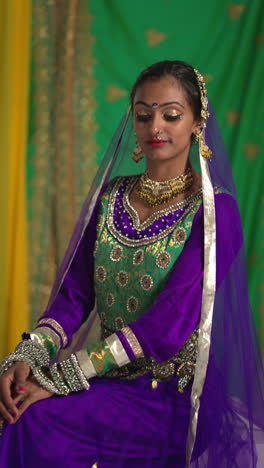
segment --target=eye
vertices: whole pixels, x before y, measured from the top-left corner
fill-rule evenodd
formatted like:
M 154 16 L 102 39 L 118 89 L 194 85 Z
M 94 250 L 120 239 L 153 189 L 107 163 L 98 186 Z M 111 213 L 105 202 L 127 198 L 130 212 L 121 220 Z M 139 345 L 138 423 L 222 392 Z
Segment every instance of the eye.
M 150 120 L 151 118 L 151 114 L 146 113 L 148 112 L 142 111 L 143 112 L 138 111 L 140 112 L 136 112 L 135 116 L 136 120 L 142 122 L 146 122 Z
M 173 110 L 167 111 L 163 114 L 163 118 L 167 121 L 175 121 L 181 118 L 182 114 L 177 111 L 176 109 L 171 109 Z

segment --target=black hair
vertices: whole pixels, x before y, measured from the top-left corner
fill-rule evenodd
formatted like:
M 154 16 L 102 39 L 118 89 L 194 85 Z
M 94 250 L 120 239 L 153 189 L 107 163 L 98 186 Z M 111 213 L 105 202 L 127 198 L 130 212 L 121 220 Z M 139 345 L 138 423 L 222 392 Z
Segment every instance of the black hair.
M 167 60 L 155 63 L 142 71 L 134 83 L 130 96 L 132 108 L 133 106 L 133 101 L 137 90 L 144 82 L 158 80 L 166 76 L 173 76 L 181 85 L 186 95 L 186 97 L 192 109 L 195 121 L 201 116 L 201 94 L 196 74 L 192 66 L 182 61 L 172 61 Z

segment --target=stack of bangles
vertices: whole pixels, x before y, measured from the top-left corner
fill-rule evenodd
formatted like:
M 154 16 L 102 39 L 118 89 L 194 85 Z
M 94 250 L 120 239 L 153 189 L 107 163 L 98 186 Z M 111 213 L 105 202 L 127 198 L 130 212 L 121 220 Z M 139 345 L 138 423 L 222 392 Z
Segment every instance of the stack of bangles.
M 89 384 L 85 375 L 81 368 L 76 354 L 71 354 L 68 359 L 59 363 L 55 363 L 50 367 L 50 355 L 47 348 L 43 344 L 36 342 L 31 339 L 26 339 L 18 344 L 14 352 L 9 355 L 1 362 L 0 369 L 0 378 L 15 362 L 25 362 L 30 368 L 34 377 L 42 387 L 52 393 L 60 395 L 67 395 L 71 392 L 76 392 L 89 389 Z M 48 377 L 49 374 L 51 378 Z

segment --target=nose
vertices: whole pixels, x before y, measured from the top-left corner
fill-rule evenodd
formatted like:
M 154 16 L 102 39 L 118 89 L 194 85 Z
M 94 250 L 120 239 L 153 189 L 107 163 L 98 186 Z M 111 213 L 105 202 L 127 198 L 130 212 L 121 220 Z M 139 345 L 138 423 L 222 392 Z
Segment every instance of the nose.
M 157 132 L 162 132 L 163 128 L 164 122 L 161 115 L 159 113 L 155 113 L 153 116 L 153 117 L 150 122 L 150 130 L 153 137 Z

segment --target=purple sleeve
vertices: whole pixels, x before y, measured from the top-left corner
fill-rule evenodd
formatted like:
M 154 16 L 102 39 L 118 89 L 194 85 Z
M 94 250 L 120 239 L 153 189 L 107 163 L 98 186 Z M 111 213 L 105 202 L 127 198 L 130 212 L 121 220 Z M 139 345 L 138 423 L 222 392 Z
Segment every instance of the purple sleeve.
M 92 217 L 79 245 L 73 261 L 64 279 L 58 294 L 51 305 L 40 318 L 42 326 L 49 326 L 58 332 L 56 325 L 58 323 L 62 328 L 67 338 L 67 346 L 71 341 L 73 333 L 78 330 L 81 325 L 86 319 L 93 308 L 95 296 L 94 291 L 93 284 L 94 264 L 93 253 L 96 236 L 96 227 L 97 213 L 95 212 Z M 45 324 L 45 319 L 51 319 L 47 324 Z M 56 324 L 52 326 L 54 320 Z
M 194 219 L 191 234 L 185 247 L 176 263 L 172 273 L 165 287 L 154 303 L 138 320 L 129 324 L 130 328 L 136 336 L 146 357 L 152 357 L 161 362 L 170 358 L 178 352 L 198 324 L 200 319 L 203 279 L 203 209 L 201 205 Z M 217 288 L 218 288 L 243 242 L 240 226 L 240 218 L 235 200 L 229 194 L 219 194 L 215 196 L 216 204 L 217 263 Z

